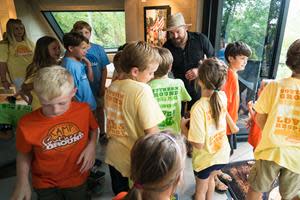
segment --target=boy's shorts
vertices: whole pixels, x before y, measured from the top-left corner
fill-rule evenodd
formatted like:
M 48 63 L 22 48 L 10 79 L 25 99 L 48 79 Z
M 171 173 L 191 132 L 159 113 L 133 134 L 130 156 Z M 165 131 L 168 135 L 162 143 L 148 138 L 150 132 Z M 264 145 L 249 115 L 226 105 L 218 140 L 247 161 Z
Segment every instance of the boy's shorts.
M 207 179 L 213 171 L 216 171 L 221 169 L 226 165 L 224 164 L 219 164 L 217 165 L 213 165 L 209 167 L 198 172 L 194 171 L 195 176 L 200 179 Z
M 254 191 L 261 192 L 267 192 L 272 189 L 272 185 L 276 178 L 279 177 L 279 191 L 283 199 L 293 199 L 297 195 L 300 188 L 300 174 L 295 173 L 279 165 L 272 161 L 262 160 L 257 160 L 251 170 L 248 179 L 249 183 Z
M 83 200 L 90 200 L 91 198 L 87 191 L 87 183 L 84 183 L 84 184 L 74 187 L 69 188 L 65 188 L 59 189 L 61 188 L 51 188 L 39 189 L 35 189 L 35 191 L 37 194 L 39 200 Z

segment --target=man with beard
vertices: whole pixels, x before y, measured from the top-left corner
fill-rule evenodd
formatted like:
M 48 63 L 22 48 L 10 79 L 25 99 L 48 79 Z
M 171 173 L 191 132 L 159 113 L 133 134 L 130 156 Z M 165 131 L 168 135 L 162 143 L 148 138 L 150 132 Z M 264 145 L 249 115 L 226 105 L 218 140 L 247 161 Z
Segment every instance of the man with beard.
M 168 37 L 169 37 L 167 41 L 164 45 L 164 47 L 170 50 L 174 58 L 172 70 L 174 77 L 183 80 L 186 88 L 192 99 L 191 101 L 187 103 L 187 110 L 189 111 L 194 103 L 200 98 L 200 89 L 196 90 L 194 82 L 198 74 L 198 65 L 199 61 L 203 60 L 205 54 L 207 58 L 208 57 L 212 57 L 214 54 L 214 50 L 210 42 L 206 36 L 200 33 L 187 31 L 187 28 L 192 24 L 185 24 L 184 16 L 180 13 L 177 13 L 169 17 L 167 24 Z M 181 108 L 185 108 L 184 106 Z

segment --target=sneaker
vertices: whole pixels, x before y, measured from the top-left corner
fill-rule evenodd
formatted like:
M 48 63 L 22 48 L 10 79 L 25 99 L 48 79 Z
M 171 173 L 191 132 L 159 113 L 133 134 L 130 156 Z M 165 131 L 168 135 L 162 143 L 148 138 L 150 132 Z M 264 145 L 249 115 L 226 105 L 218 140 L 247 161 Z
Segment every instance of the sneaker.
M 105 183 L 105 173 L 101 171 L 98 171 L 94 172 L 92 170 L 88 178 L 87 184 L 88 189 L 88 193 L 93 196 L 98 196 L 103 192 Z

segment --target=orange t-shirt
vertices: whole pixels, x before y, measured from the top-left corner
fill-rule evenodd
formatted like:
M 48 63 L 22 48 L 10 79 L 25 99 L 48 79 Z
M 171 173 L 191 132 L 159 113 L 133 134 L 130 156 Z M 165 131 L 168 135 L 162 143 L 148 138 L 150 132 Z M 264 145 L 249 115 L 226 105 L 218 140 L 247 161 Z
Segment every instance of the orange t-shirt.
M 129 192 L 122 192 L 118 193 L 115 197 L 114 196 L 112 200 L 123 200 L 126 196 L 128 193 Z
M 38 189 L 55 187 L 64 188 L 75 187 L 82 184 L 86 181 L 89 172 L 81 173 L 79 172 L 82 163 L 76 164 L 79 157 L 89 142 L 89 130 L 94 130 L 98 128 L 98 125 L 87 103 L 72 102 L 69 109 L 62 115 L 55 117 L 47 117 L 42 114 L 41 108 L 24 116 L 19 122 L 16 137 L 16 147 L 19 152 L 24 153 L 32 153 L 32 157 L 33 159 L 31 165 L 32 181 L 33 187 Z
M 256 114 L 256 113 L 253 109 L 253 105 L 252 101 L 250 102 L 248 102 L 248 107 L 250 115 L 252 122 L 251 126 L 250 127 L 248 138 L 248 143 L 252 145 L 254 149 L 255 149 L 260 141 L 262 136 L 262 132 L 260 128 L 257 123 L 256 118 L 255 120 Z
M 223 89 L 227 97 L 227 110 L 233 121 L 234 122 L 236 123 L 238 119 L 239 98 L 239 90 L 238 79 L 238 75 L 229 68 L 228 70 L 227 79 Z M 227 124 L 227 129 L 226 131 L 227 135 L 230 135 L 231 133 L 229 126 Z

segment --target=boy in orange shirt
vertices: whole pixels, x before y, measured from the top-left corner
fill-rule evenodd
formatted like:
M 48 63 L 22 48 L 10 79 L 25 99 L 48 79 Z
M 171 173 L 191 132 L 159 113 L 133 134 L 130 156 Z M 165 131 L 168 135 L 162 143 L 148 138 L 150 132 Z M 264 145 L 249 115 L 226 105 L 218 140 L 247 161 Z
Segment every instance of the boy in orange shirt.
M 236 123 L 238 119 L 238 111 L 240 98 L 239 93 L 238 77 L 237 72 L 240 71 L 244 70 L 247 63 L 248 58 L 251 54 L 251 50 L 248 45 L 242 42 L 234 42 L 228 44 L 225 50 L 225 58 L 227 62 L 229 67 L 228 70 L 227 79 L 223 89 L 226 94 L 227 98 L 227 110 L 234 123 Z M 235 135 L 231 133 L 230 129 L 227 124 L 227 131 L 226 131 L 228 139 L 231 149 L 230 155 L 234 154 L 233 153 L 233 140 L 235 136 Z
M 89 173 L 89 169 L 93 166 L 95 159 L 96 142 L 98 126 L 94 117 L 87 103 L 71 102 L 76 92 L 73 79 L 70 73 L 66 69 L 59 66 L 51 66 L 39 70 L 34 81 L 34 89 L 40 101 L 42 107 L 29 114 L 25 115 L 19 122 L 17 131 L 16 146 L 18 151 L 17 162 L 17 180 L 15 189 L 11 199 L 31 199 L 31 189 L 29 179 L 29 173 L 32 177 L 32 184 L 40 200 L 49 199 L 61 200 L 66 199 L 84 200 L 89 198 L 86 188 L 86 181 Z

